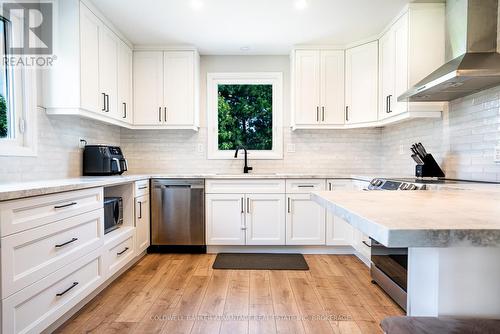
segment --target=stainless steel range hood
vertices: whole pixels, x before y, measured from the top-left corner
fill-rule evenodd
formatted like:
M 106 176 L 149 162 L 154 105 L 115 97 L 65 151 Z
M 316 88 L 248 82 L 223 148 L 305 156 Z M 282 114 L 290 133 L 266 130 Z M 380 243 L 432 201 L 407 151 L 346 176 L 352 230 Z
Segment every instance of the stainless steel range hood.
M 500 84 L 500 55 L 497 48 L 498 6 L 498 0 L 447 0 L 446 5 L 447 19 L 447 58 L 451 59 L 402 95 L 398 97 L 398 101 L 422 102 L 431 101 L 448 101 L 474 93 Z

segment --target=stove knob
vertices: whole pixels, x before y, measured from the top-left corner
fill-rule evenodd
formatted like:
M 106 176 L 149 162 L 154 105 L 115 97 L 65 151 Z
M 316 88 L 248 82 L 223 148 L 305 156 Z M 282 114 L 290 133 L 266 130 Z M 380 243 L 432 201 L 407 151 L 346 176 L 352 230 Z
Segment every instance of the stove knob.
M 413 184 L 412 184 L 411 183 L 409 191 L 410 190 L 415 190 L 419 188 L 415 185 Z
M 401 190 L 406 190 L 407 189 L 407 185 L 409 184 L 405 183 L 402 183 L 399 188 Z
M 377 180 L 376 186 L 380 186 L 384 183 L 383 182 L 382 180 Z

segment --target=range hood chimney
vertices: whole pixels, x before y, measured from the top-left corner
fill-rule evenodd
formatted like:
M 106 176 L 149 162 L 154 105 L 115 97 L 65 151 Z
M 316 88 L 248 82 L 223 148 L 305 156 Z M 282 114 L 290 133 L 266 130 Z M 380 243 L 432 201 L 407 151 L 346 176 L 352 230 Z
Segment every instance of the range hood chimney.
M 500 55 L 497 48 L 498 0 L 447 0 L 446 4 L 447 38 L 447 57 L 449 61 L 430 74 L 402 95 L 398 97 L 398 101 L 422 102 L 431 101 L 450 101 L 500 84 Z

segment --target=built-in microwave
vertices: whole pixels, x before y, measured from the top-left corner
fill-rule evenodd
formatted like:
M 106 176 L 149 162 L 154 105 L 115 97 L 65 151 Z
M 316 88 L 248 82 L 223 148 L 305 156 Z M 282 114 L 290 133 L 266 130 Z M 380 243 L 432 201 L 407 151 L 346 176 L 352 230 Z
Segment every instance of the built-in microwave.
M 120 227 L 123 223 L 123 201 L 121 197 L 104 197 L 104 235 Z

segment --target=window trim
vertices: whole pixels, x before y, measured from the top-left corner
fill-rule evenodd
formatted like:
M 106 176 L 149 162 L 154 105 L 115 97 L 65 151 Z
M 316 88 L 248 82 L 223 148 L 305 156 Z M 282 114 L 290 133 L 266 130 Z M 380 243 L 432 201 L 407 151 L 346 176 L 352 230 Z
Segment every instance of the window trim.
M 273 146 L 272 150 L 248 150 L 248 159 L 283 159 L 283 72 L 231 72 L 229 73 L 207 73 L 207 126 L 208 130 L 207 155 L 207 159 L 234 159 L 234 151 L 228 150 L 218 150 L 218 85 L 221 84 L 270 84 L 273 88 L 273 107 L 272 111 L 273 133 Z M 240 154 L 237 159 L 243 159 L 244 154 Z
M 25 68 L 23 65 L 9 69 L 11 83 L 9 85 L 10 101 L 6 101 L 15 109 L 13 114 L 15 118 L 11 123 L 14 128 L 14 138 L 0 139 L 0 156 L 37 156 L 37 89 L 36 68 Z M 14 34 L 12 27 L 13 22 L 9 22 L 11 26 L 7 27 L 10 34 L 9 39 L 14 38 L 12 34 Z M 21 19 L 13 15 L 11 19 Z M 23 34 L 20 30 L 19 34 Z

